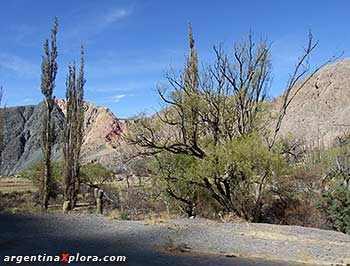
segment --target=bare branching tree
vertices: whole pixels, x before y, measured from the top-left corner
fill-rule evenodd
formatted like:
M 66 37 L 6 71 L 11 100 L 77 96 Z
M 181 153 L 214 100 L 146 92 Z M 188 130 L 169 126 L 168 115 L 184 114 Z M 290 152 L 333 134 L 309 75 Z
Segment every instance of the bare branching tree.
M 321 68 L 330 63 L 338 59 L 342 55 L 335 55 L 330 58 L 322 64 L 311 71 L 310 68 L 310 57 L 312 53 L 318 45 L 319 41 L 314 41 L 313 36 L 311 32 L 309 32 L 307 44 L 304 50 L 303 55 L 298 58 L 297 62 L 288 82 L 286 88 L 282 97 L 282 104 L 281 104 L 276 123 L 272 136 L 272 138 L 268 141 L 270 149 L 274 146 L 276 139 L 281 127 L 284 118 L 287 112 L 288 107 L 296 96 L 302 89 L 315 75 Z
M 78 76 L 76 74 L 76 69 L 75 64 L 69 67 L 69 72 L 66 83 L 66 94 L 67 108 L 63 136 L 63 146 L 64 168 L 65 183 L 63 212 L 66 213 L 74 208 L 76 202 L 80 184 L 80 153 L 83 140 L 84 120 L 84 86 L 86 81 L 84 77 L 84 51 L 82 46 L 81 48 L 81 58 Z
M 147 148 L 146 153 L 153 154 L 164 151 L 180 154 L 185 154 L 201 158 L 205 158 L 205 153 L 198 140 L 204 136 L 213 140 L 216 144 L 229 139 L 250 133 L 256 129 L 258 119 L 266 99 L 270 76 L 271 67 L 270 60 L 270 47 L 265 40 L 258 44 L 253 41 L 253 36 L 249 35 L 248 41 L 234 46 L 233 60 L 220 46 L 214 48 L 216 58 L 214 64 L 208 65 L 199 76 L 197 54 L 194 44 L 192 30 L 189 26 L 189 42 L 190 54 L 187 60 L 184 72 L 179 75 L 172 70 L 166 74 L 171 88 L 159 88 L 158 92 L 162 101 L 168 105 L 166 109 L 157 114 L 157 118 L 161 121 L 164 130 L 176 127 L 176 131 L 170 130 L 173 134 L 161 136 L 153 126 L 151 121 L 147 119 L 142 119 L 138 121 L 145 130 L 142 134 L 137 135 L 130 139 L 131 143 Z
M 310 72 L 309 58 L 317 45 L 310 33 L 307 46 L 297 63 L 282 98 L 282 105 L 278 114 L 277 124 L 267 145 L 260 146 L 260 141 L 248 138 L 258 134 L 260 139 L 269 133 L 263 123 L 268 105 L 267 96 L 270 85 L 271 67 L 271 45 L 265 40 L 255 43 L 252 34 L 244 41 L 235 45 L 232 54 L 225 52 L 221 46 L 214 46 L 215 61 L 200 72 L 198 68 L 198 58 L 194 43 L 192 28 L 189 26 L 189 48 L 190 52 L 183 71 L 178 74 L 172 69 L 166 76 L 170 88 L 158 88 L 158 94 L 167 107 L 151 118 L 141 118 L 136 120 L 128 138 L 129 142 L 139 147 L 141 154 L 155 157 L 159 165 L 159 169 L 167 185 L 166 191 L 172 197 L 193 209 L 195 202 L 189 195 L 195 195 L 193 188 L 203 189 L 227 211 L 232 212 L 247 219 L 259 219 L 263 202 L 263 195 L 270 176 L 274 174 L 271 166 L 275 161 L 271 151 L 276 139 L 289 105 L 301 89 L 319 69 L 314 70 L 303 82 L 298 82 Z M 235 150 L 239 145 L 243 152 L 255 163 L 249 171 L 244 172 L 226 154 L 232 153 L 232 156 L 238 156 Z M 208 172 L 200 174 L 197 169 L 195 175 L 187 169 L 201 165 L 202 161 L 209 164 L 214 163 L 212 167 L 221 166 L 208 176 Z M 250 175 L 250 170 L 255 171 L 253 179 Z M 261 158 L 254 158 L 260 153 Z M 236 141 L 243 138 L 242 143 Z M 256 149 L 253 153 L 248 149 Z M 246 144 L 243 139 L 248 139 Z
M 57 51 L 56 38 L 58 27 L 58 21 L 56 16 L 54 23 L 54 27 L 51 31 L 51 48 L 49 43 L 49 39 L 46 39 L 44 46 L 44 55 L 42 56 L 41 75 L 41 91 L 44 96 L 44 112 L 41 144 L 43 155 L 43 159 L 42 163 L 43 171 L 40 190 L 40 203 L 42 211 L 47 209 L 50 196 L 51 182 L 51 157 L 53 125 L 52 124 L 52 113 L 55 103 L 53 93 L 58 67 L 56 60 L 58 55 Z
M 270 46 L 267 42 L 263 40 L 257 45 L 254 41 L 251 33 L 248 38 L 248 41 L 236 44 L 233 53 L 234 59 L 230 60 L 221 50 L 214 48 L 216 55 L 218 64 L 219 72 L 224 80 L 228 83 L 230 93 L 234 98 L 232 105 L 234 112 L 234 116 L 233 120 L 235 125 L 236 134 L 243 135 L 253 131 L 256 126 L 257 119 L 262 107 L 261 103 L 265 102 L 267 95 L 271 72 L 270 51 Z

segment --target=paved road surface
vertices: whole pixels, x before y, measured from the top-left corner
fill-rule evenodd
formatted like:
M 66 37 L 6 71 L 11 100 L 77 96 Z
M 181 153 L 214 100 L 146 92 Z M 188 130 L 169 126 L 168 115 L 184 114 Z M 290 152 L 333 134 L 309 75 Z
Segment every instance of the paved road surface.
M 0 265 L 46 265 L 55 266 L 78 265 L 123 265 L 146 266 L 175 265 L 180 266 L 190 265 L 201 266 L 207 265 L 216 266 L 225 265 L 236 266 L 275 266 L 279 265 L 286 266 L 297 265 L 292 263 L 251 260 L 221 256 L 212 256 L 183 254 L 167 254 L 159 251 L 157 247 L 171 242 L 161 229 L 157 231 L 156 227 L 143 225 L 139 223 L 125 222 L 113 222 L 101 217 L 93 216 L 31 215 L 14 215 L 0 214 Z M 5 256 L 16 255 L 58 255 L 62 253 L 101 256 L 122 255 L 127 257 L 127 262 L 110 262 L 106 263 L 98 262 L 82 262 L 69 264 L 62 262 L 23 262 L 19 264 L 12 262 L 4 262 Z

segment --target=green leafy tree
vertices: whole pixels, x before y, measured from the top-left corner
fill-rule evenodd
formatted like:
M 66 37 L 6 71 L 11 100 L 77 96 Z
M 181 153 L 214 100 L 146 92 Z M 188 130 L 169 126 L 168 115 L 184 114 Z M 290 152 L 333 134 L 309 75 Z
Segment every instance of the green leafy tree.
M 62 185 L 61 185 L 63 181 L 63 162 L 59 161 L 52 161 L 51 164 L 51 196 L 55 198 L 58 194 L 62 194 Z M 19 175 L 24 178 L 30 179 L 36 187 L 40 188 L 41 184 L 42 172 L 42 164 L 40 161 L 29 166 L 26 170 L 22 171 Z
M 251 33 L 247 40 L 235 45 L 232 57 L 219 46 L 214 48 L 215 61 L 198 71 L 198 58 L 191 26 L 189 26 L 189 54 L 183 71 L 178 74 L 173 70 L 166 75 L 170 86 L 157 89 L 160 96 L 166 107 L 152 118 L 142 117 L 134 121 L 128 137 L 129 142 L 137 146 L 141 154 L 154 157 L 158 162 L 159 170 L 167 185 L 166 190 L 170 196 L 193 209 L 199 189 L 205 190 L 228 212 L 234 212 L 238 215 L 251 220 L 259 219 L 263 202 L 263 196 L 267 182 L 276 172 L 280 159 L 273 154 L 275 139 L 280 127 L 281 122 L 291 101 L 304 85 L 302 82 L 295 92 L 291 89 L 309 70 L 308 59 L 317 44 L 313 42 L 311 33 L 304 54 L 297 63 L 283 99 L 278 121 L 271 140 L 264 122 L 264 112 L 267 106 L 266 99 L 270 82 L 271 65 L 270 54 L 270 45 L 264 40 L 256 44 Z M 268 139 L 266 144 L 262 139 Z M 261 157 L 253 156 L 258 153 Z
M 87 185 L 92 188 L 100 188 L 106 183 L 112 181 L 114 177 L 114 173 L 113 171 L 108 169 L 99 163 L 95 163 L 91 164 L 88 164 L 81 167 L 81 172 L 80 170 L 81 177 L 81 181 L 82 183 Z
M 43 170 L 40 189 L 40 203 L 42 211 L 47 209 L 51 191 L 51 157 L 53 125 L 52 124 L 52 113 L 55 103 L 53 93 L 58 67 L 56 60 L 58 55 L 57 50 L 56 37 L 58 29 L 58 21 L 56 16 L 54 23 L 54 27 L 51 31 L 51 48 L 47 38 L 44 44 L 44 54 L 42 58 L 41 73 L 41 91 L 44 96 L 44 111 L 41 144 L 43 155 L 43 159 L 42 164 Z
M 350 189 L 350 146 L 349 139 L 348 135 L 345 139 L 339 139 L 339 143 L 326 151 L 322 152 L 321 157 L 321 163 L 324 165 L 326 178 L 331 184 L 335 184 L 342 183 L 342 185 L 348 189 Z
M 333 228 L 341 232 L 350 234 L 350 137 L 346 135 L 343 137 L 339 137 L 337 145 L 321 153 L 320 162 L 324 169 L 324 182 L 328 185 L 323 188 L 322 196 L 319 201 L 318 207 L 325 213 Z
M 338 184 L 335 188 L 323 193 L 318 205 L 318 207 L 326 213 L 328 219 L 331 223 L 334 229 L 344 233 L 350 234 L 350 193 L 349 189 L 342 184 Z
M 223 145 L 213 145 L 206 147 L 206 157 L 200 160 L 196 160 L 187 156 L 165 153 L 157 156 L 161 171 L 158 177 L 164 180 L 167 185 L 167 192 L 175 198 L 188 206 L 196 206 L 200 191 L 206 190 L 210 196 L 214 199 L 228 212 L 233 212 L 247 220 L 258 221 L 262 219 L 262 208 L 267 195 L 266 188 L 272 185 L 274 180 L 280 175 L 285 174 L 286 165 L 281 155 L 270 151 L 267 146 L 263 143 L 259 137 L 253 134 L 253 135 L 236 138 Z

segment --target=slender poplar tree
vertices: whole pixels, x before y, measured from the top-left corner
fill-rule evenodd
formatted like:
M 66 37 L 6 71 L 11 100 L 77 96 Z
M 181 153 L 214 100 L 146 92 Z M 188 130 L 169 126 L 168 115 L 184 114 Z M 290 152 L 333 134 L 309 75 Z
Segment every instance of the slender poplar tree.
M 56 60 L 58 55 L 57 50 L 56 39 L 58 28 L 58 20 L 56 16 L 54 23 L 54 26 L 51 31 L 51 39 L 49 45 L 49 39 L 46 39 L 44 43 L 44 55 L 42 56 L 41 73 L 41 91 L 44 97 L 44 111 L 42 132 L 41 145 L 43 154 L 42 167 L 43 171 L 42 175 L 40 191 L 40 205 L 42 210 L 47 210 L 51 191 L 51 157 L 53 128 L 52 121 L 52 113 L 54 106 L 54 98 L 53 93 L 58 67 Z
M 67 108 L 63 133 L 63 146 L 64 168 L 64 176 L 65 174 L 64 184 L 65 188 L 64 193 L 63 213 L 67 213 L 68 211 L 73 209 L 76 203 L 80 184 L 80 153 L 83 140 L 84 120 L 84 86 L 86 81 L 84 77 L 84 50 L 81 46 L 81 56 L 79 72 L 77 76 L 75 63 L 69 67 L 69 71 L 66 82 L 66 94 Z

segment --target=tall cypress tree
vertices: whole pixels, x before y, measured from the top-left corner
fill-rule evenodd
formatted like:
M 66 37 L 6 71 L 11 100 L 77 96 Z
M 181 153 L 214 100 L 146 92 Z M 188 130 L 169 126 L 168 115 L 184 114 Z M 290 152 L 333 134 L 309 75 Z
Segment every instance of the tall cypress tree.
M 81 46 L 81 55 L 80 66 L 78 76 L 76 74 L 76 69 L 75 64 L 69 67 L 69 71 L 66 83 L 66 94 L 67 108 L 64 128 L 63 137 L 63 148 L 65 184 L 64 194 L 65 200 L 63 206 L 63 212 L 65 213 L 74 208 L 77 200 L 77 195 L 79 190 L 80 182 L 79 173 L 80 175 L 80 153 L 83 140 L 84 118 L 84 86 L 86 81 L 84 77 L 84 50 Z
M 197 51 L 195 47 L 195 42 L 194 38 L 191 24 L 189 22 L 188 29 L 188 37 L 190 53 L 188 58 L 187 59 L 184 76 L 184 85 L 188 91 L 193 92 L 197 92 L 198 90 L 199 83 L 198 72 L 198 58 Z
M 189 22 L 188 29 L 188 37 L 190 53 L 187 60 L 184 72 L 184 80 L 183 89 L 187 98 L 189 98 L 190 104 L 188 105 L 189 109 L 185 108 L 185 112 L 187 123 L 189 138 L 191 139 L 192 145 L 196 148 L 198 148 L 198 121 L 199 115 L 198 106 L 198 89 L 199 85 L 198 64 L 198 58 L 197 51 L 195 47 L 195 42 L 194 38 L 191 24 Z
M 44 111 L 42 132 L 41 145 L 43 155 L 42 166 L 43 170 L 40 191 L 40 203 L 42 211 L 48 209 L 48 202 L 50 197 L 52 180 L 51 179 L 51 160 L 52 138 L 52 132 L 53 128 L 52 123 L 52 113 L 54 106 L 54 98 L 53 93 L 58 67 L 56 60 L 58 55 L 57 50 L 56 39 L 58 28 L 58 20 L 56 16 L 54 23 L 54 26 L 51 31 L 51 48 L 49 43 L 49 39 L 46 39 L 44 43 L 44 54 L 42 57 L 41 72 L 41 91 L 44 97 Z

